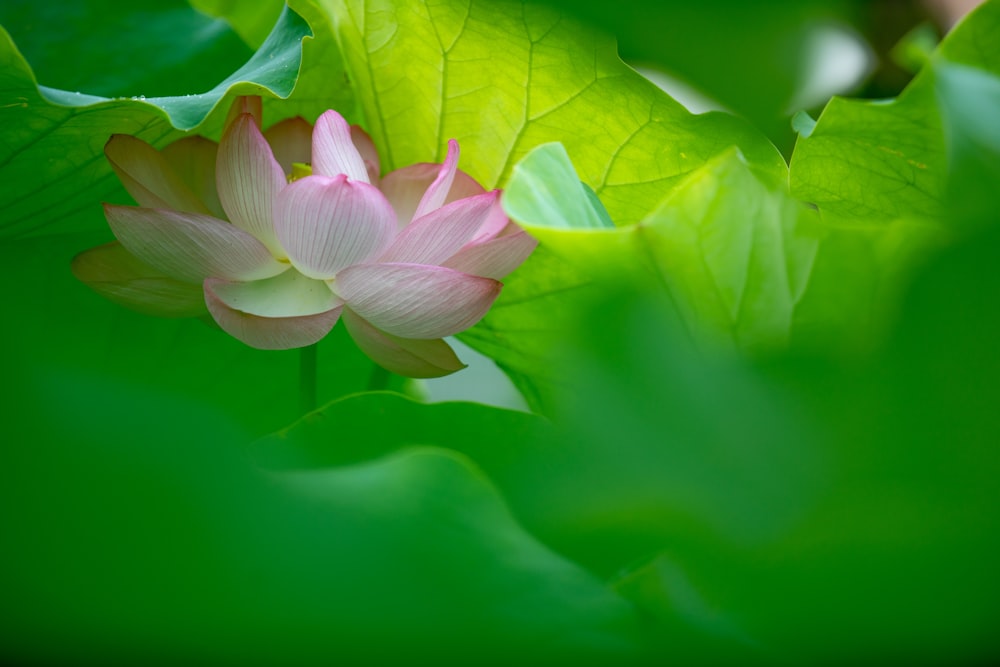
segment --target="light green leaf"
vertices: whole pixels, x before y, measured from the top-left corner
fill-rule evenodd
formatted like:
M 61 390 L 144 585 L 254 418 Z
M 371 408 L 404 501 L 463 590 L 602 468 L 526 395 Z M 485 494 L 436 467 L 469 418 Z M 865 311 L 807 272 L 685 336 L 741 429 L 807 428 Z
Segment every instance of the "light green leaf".
M 668 75 L 696 92 L 699 103 L 727 109 L 750 120 L 783 150 L 789 150 L 794 139 L 788 127 L 788 114 L 802 104 L 813 105 L 827 102 L 816 95 L 831 94 L 829 78 L 818 74 L 824 45 L 832 37 L 840 44 L 853 45 L 855 53 L 841 51 L 837 61 L 843 65 L 865 53 L 861 35 L 852 34 L 851 25 L 874 33 L 897 30 L 896 22 L 908 20 L 898 13 L 872 27 L 869 4 L 855 0 L 797 0 L 793 2 L 747 2 L 743 0 L 620 0 L 532 0 L 538 4 L 553 6 L 617 38 L 621 55 L 628 62 Z
M 897 99 L 888 101 L 866 101 L 835 98 L 828 104 L 811 133 L 800 137 L 791 160 L 790 181 L 792 195 L 817 205 L 828 221 L 846 224 L 887 224 L 899 219 L 940 221 L 945 214 L 945 194 L 948 169 L 942 123 L 935 96 L 934 67 L 923 69 Z M 1000 74 L 1000 49 L 995 38 L 1000 22 L 1000 2 L 993 0 L 985 3 L 950 33 L 940 46 L 933 59 L 935 63 L 943 60 L 980 67 Z
M 456 138 L 463 149 L 461 167 L 488 187 L 506 184 L 516 163 L 539 143 L 562 142 L 583 181 L 595 190 L 618 225 L 640 221 L 687 174 L 727 148 L 738 145 L 748 160 L 780 180 L 784 163 L 777 151 L 758 131 L 732 116 L 716 113 L 694 116 L 620 61 L 610 38 L 537 4 L 503 1 L 457 0 L 431 5 L 414 0 L 363 2 L 351 0 L 325 0 L 321 4 L 337 27 L 348 66 L 386 171 L 417 162 L 443 160 L 448 138 Z
M 563 229 L 534 222 L 575 217 L 580 204 L 566 204 L 569 211 L 559 214 L 563 199 L 539 200 L 520 198 L 522 172 L 544 183 L 547 174 L 518 167 L 505 200 L 506 210 L 542 243 L 527 263 L 506 281 L 505 291 L 482 324 L 461 337 L 495 359 L 513 377 L 532 405 L 542 408 L 569 385 L 554 373 L 553 356 L 573 334 L 579 314 L 617 289 L 658 289 L 680 314 L 677 324 L 701 352 L 724 350 L 753 354 L 769 353 L 789 345 L 847 350 L 867 345 L 894 312 L 890 306 L 908 271 L 934 242 L 933 229 L 901 222 L 887 227 L 840 229 L 822 224 L 816 211 L 790 198 L 783 188 L 767 184 L 736 150 L 722 154 L 686 178 L 679 187 L 639 224 L 611 229 Z
M 557 142 L 537 146 L 515 166 L 503 198 L 504 211 L 525 229 L 540 227 L 554 229 L 589 229 L 612 228 L 614 225 L 596 194 L 585 184 L 581 182 L 563 146 Z
M 996 184 L 1000 182 L 1000 125 L 996 121 L 997 111 L 1000 107 L 1000 76 L 980 69 L 945 63 L 936 65 L 936 84 L 941 113 L 943 118 L 950 170 L 948 185 L 949 189 L 949 201 L 954 215 L 974 227 L 994 224 L 996 220 L 997 202 Z
M 806 112 L 800 110 L 793 115 L 791 121 L 793 129 L 799 134 L 804 137 L 809 137 L 814 129 L 817 122 Z

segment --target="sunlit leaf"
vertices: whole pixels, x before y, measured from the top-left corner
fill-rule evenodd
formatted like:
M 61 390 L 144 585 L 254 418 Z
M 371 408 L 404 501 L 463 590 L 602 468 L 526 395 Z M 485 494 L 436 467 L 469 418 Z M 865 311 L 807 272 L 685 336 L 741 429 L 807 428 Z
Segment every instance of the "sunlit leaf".
M 793 195 L 818 206 L 826 219 L 845 225 L 867 220 L 884 225 L 901 218 L 939 221 L 947 213 L 944 202 L 947 177 L 947 163 L 943 129 L 934 86 L 935 67 L 925 67 L 896 100 L 865 101 L 836 98 L 829 103 L 808 135 L 801 135 L 791 159 L 790 182 Z M 932 59 L 935 64 L 944 61 L 980 67 L 1000 73 L 1000 49 L 995 38 L 1000 22 L 1000 2 L 987 2 L 951 32 L 942 43 Z
M 618 225 L 640 220 L 687 174 L 720 152 L 737 144 L 751 162 L 780 179 L 783 161 L 774 147 L 756 129 L 730 115 L 713 113 L 696 117 L 618 60 L 613 40 L 545 7 L 533 4 L 476 1 L 433 4 L 413 1 L 356 3 L 352 0 L 322 0 L 342 36 L 345 57 L 377 147 L 382 151 L 383 170 L 421 161 L 441 161 L 449 138 L 456 138 L 463 149 L 461 167 L 489 187 L 506 183 L 514 164 L 540 143 L 561 141 L 583 181 L 595 190 Z

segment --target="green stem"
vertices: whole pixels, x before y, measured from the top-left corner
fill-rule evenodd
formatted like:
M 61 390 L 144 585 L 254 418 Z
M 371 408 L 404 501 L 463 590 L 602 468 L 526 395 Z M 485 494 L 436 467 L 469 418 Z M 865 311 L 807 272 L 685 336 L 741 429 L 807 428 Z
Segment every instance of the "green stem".
M 376 364 L 374 366 L 370 376 L 367 391 L 377 391 L 387 389 L 391 373 L 387 370 Z
M 317 345 L 313 344 L 300 349 L 300 406 L 303 414 L 309 413 L 317 408 Z

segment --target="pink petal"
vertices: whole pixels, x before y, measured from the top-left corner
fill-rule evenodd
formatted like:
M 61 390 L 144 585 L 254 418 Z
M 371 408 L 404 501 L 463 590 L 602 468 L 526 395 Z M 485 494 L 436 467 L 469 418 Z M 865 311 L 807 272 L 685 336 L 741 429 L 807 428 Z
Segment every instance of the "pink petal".
M 241 114 L 225 132 L 220 143 L 217 171 L 217 184 L 221 202 L 232 224 L 255 235 L 279 260 L 286 255 L 275 237 L 272 213 L 274 198 L 287 184 L 284 171 L 274 158 L 270 148 L 250 114 Z
M 440 339 L 423 340 L 399 338 L 380 331 L 348 308 L 343 310 L 343 320 L 351 336 L 360 349 L 370 358 L 385 369 L 403 376 L 418 378 L 435 378 L 450 374 L 465 367 L 445 341 Z
M 494 238 L 509 229 L 512 224 L 510 220 L 504 211 L 499 197 L 502 192 L 499 190 L 494 190 L 497 196 L 495 203 L 489 217 L 480 228 L 470 243 L 481 243 Z M 521 230 L 516 225 L 514 231 Z
M 501 284 L 494 280 L 466 274 L 446 268 L 422 265 L 385 263 L 381 264 L 360 264 L 348 267 L 338 274 L 331 288 L 359 315 L 376 327 L 390 334 L 405 338 L 432 339 L 452 335 L 473 325 L 484 316 L 500 292 Z
M 366 183 L 348 180 L 348 175 L 341 174 L 332 178 L 313 175 L 298 180 L 288 185 L 276 199 L 274 212 L 276 232 L 292 263 L 302 273 L 313 278 L 329 279 L 346 266 L 367 260 L 379 254 L 390 244 L 395 230 L 394 215 L 390 205 L 376 188 Z
M 537 245 L 537 240 L 519 229 L 514 233 L 505 235 L 480 243 L 470 244 L 444 262 L 443 266 L 462 272 L 499 280 L 515 270 L 531 253 Z
M 308 346 L 322 339 L 333 328 L 340 314 L 342 305 L 329 311 L 310 315 L 283 317 L 263 317 L 239 311 L 229 306 L 216 295 L 211 284 L 207 280 L 204 287 L 205 302 L 212 316 L 222 329 L 232 336 L 252 347 L 269 350 L 289 349 Z
M 83 251 L 72 260 L 71 269 L 75 277 L 99 294 L 118 304 L 147 315 L 173 318 L 194 317 L 207 313 L 201 286 L 170 278 L 133 256 L 117 241 Z
M 369 183 L 368 170 L 362 157 L 352 139 L 351 128 L 338 112 L 331 110 L 325 112 L 318 118 L 313 132 L 312 159 L 313 174 L 332 177 L 342 174 L 353 180 Z
M 189 136 L 172 143 L 162 149 L 162 155 L 174 170 L 213 216 L 224 219 L 226 217 L 219 198 L 216 183 L 216 167 L 218 143 L 200 136 Z
M 343 301 L 333 294 L 325 282 L 306 277 L 294 270 L 289 270 L 279 275 L 265 279 L 248 281 L 232 281 L 209 277 L 204 283 L 206 290 L 210 290 L 216 298 L 229 307 L 244 313 L 264 317 L 276 318 L 304 316 L 327 312 L 342 305 Z
M 402 168 L 389 173 L 382 180 L 379 187 L 392 204 L 397 216 L 398 224 L 401 228 L 413 220 L 422 199 L 431 185 L 440 175 L 444 165 L 421 163 Z M 468 174 L 458 170 L 454 176 L 452 184 L 443 203 L 447 203 L 476 195 L 482 194 L 486 191 Z
M 251 280 L 274 276 L 286 270 L 289 266 L 275 260 L 267 249 L 253 236 L 225 222 L 209 216 L 165 210 L 119 206 L 105 204 L 105 214 L 112 231 L 125 248 L 137 258 L 173 278 L 187 282 L 198 283 L 210 276 L 239 280 Z
M 482 226 L 490 220 L 498 200 L 498 193 L 492 192 L 459 200 L 437 209 L 413 222 L 401 231 L 385 254 L 380 258 L 380 262 L 400 262 L 420 264 L 440 264 L 456 253 L 478 233 Z
M 292 165 L 296 163 L 311 164 L 312 125 L 300 117 L 294 117 L 279 122 L 264 132 L 264 136 L 271 148 L 275 159 L 279 164 L 286 175 L 292 174 Z
M 195 195 L 184 181 L 174 170 L 163 155 L 147 143 L 132 136 L 116 134 L 112 136 L 105 146 L 105 155 L 125 188 L 141 207 L 160 208 L 199 213 L 208 213 L 209 209 Z
M 440 207 L 444 204 L 455 178 L 459 156 L 459 146 L 455 140 L 448 140 L 448 148 L 446 158 L 435 179 L 429 186 L 420 201 L 412 217 L 416 219 Z
M 352 140 L 363 160 L 367 170 L 370 183 L 378 185 L 380 178 L 380 160 L 375 146 L 369 134 L 356 124 L 350 127 Z

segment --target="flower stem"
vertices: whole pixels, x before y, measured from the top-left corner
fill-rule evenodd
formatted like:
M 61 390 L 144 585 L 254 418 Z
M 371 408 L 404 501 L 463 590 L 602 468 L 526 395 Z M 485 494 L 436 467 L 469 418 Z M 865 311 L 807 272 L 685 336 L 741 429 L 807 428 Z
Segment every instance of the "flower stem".
M 300 402 L 301 412 L 305 414 L 315 410 L 317 406 L 317 344 L 313 344 L 300 349 Z
M 387 389 L 391 373 L 387 370 L 376 364 L 374 365 L 370 376 L 367 391 L 378 391 Z

